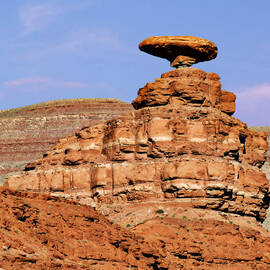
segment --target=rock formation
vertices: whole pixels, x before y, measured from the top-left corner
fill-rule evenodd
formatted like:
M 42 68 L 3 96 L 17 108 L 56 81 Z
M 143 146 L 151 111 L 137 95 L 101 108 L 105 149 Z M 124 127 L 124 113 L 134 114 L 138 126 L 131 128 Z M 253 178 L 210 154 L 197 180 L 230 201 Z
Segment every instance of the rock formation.
M 207 61 L 215 58 L 217 54 L 217 46 L 212 42 L 206 39 L 190 36 L 155 36 L 146 39 L 139 44 L 139 48 L 143 51 L 152 55 L 167 59 L 171 64 L 172 67 L 186 66 L 190 66 L 193 64 L 204 61 Z
M 265 162 L 261 169 L 265 173 L 268 180 L 270 183 L 270 127 L 268 126 L 259 126 L 255 127 L 249 127 L 250 129 L 258 131 L 265 132 L 267 135 L 268 146 L 267 153 L 267 157 Z M 269 232 L 270 230 L 270 208 L 268 208 L 267 212 L 267 216 L 263 223 L 263 225 Z
M 269 203 L 269 183 L 265 175 L 261 170 L 266 158 L 267 142 L 265 133 L 248 129 L 245 124 L 231 116 L 235 109 L 235 94 L 221 90 L 220 77 L 216 74 L 189 67 L 183 67 L 165 73 L 158 79 L 139 90 L 138 96 L 132 103 L 136 110 L 122 117 L 97 125 L 85 128 L 68 137 L 64 138 L 40 159 L 27 165 L 24 172 L 8 178 L 3 185 L 8 188 L 27 191 L 43 192 L 92 205 L 112 221 L 128 228 L 145 237 L 147 241 L 165 252 L 164 258 L 169 259 L 169 263 L 152 269 L 231 269 L 270 269 L 270 233 L 264 230 L 256 221 L 264 221 Z M 195 53 L 188 56 L 195 58 Z
M 68 135 L 84 127 L 93 125 L 109 119 L 116 118 L 132 110 L 132 106 L 128 104 L 115 99 L 75 99 L 71 100 L 67 100 L 47 102 L 11 110 L 0 111 L 0 184 L 2 178 L 8 173 L 22 170 L 26 164 L 39 158 L 55 144 L 59 139 Z
M 265 211 L 268 206 L 268 182 L 264 174 L 258 169 L 264 164 L 267 145 L 266 134 L 248 130 L 245 124 L 221 111 L 223 107 L 221 86 L 218 75 L 193 68 L 183 68 L 164 73 L 162 78 L 140 90 L 137 98 L 133 103 L 136 108 L 142 108 L 116 120 L 84 129 L 65 139 L 61 139 L 59 143 L 45 154 L 43 158 L 27 165 L 24 173 L 9 178 L 6 183 L 8 187 L 23 190 L 47 191 L 64 193 L 76 190 L 82 190 L 88 193 L 87 196 L 97 201 L 112 201 L 120 198 L 124 201 L 145 200 L 152 198 L 159 198 L 163 200 L 170 200 L 174 199 L 197 208 L 210 208 L 221 211 L 253 216 L 262 221 L 265 216 Z

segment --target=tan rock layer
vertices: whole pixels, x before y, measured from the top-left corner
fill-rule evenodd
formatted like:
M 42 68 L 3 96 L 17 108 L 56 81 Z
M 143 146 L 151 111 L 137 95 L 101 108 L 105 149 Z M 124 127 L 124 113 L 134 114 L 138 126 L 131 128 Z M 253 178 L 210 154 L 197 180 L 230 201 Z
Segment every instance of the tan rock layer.
M 114 99 L 76 99 L 72 100 L 68 100 L 49 102 L 39 104 L 11 110 L 0 111 L 0 184 L 1 182 L 1 176 L 3 177 L 8 173 L 22 170 L 26 164 L 39 158 L 63 137 L 67 136 L 80 129 L 87 126 L 91 126 L 109 119 L 116 118 L 133 110 L 131 105 Z

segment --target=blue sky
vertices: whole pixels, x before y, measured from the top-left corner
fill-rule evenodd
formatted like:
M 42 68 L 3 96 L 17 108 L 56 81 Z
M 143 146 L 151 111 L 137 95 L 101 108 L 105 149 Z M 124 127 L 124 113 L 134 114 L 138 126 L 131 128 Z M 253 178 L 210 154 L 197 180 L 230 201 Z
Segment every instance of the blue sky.
M 170 69 L 167 60 L 148 55 L 138 50 L 138 43 L 151 35 L 191 35 L 209 39 L 217 44 L 219 51 L 217 58 L 209 62 L 200 63 L 193 66 L 211 72 L 215 72 L 220 75 L 223 89 L 237 93 L 237 112 L 234 116 L 250 125 L 270 125 L 270 23 L 269 16 L 270 0 L 228 0 L 224 1 L 208 0 L 191 0 L 187 1 L 173 0 L 168 1 L 154 0 L 139 0 L 135 1 L 117 0 L 13 0 L 1 2 L 0 47 L 1 70 L 0 77 L 0 109 L 7 109 L 57 99 L 91 97 L 113 97 L 129 102 L 136 98 L 138 89 Z

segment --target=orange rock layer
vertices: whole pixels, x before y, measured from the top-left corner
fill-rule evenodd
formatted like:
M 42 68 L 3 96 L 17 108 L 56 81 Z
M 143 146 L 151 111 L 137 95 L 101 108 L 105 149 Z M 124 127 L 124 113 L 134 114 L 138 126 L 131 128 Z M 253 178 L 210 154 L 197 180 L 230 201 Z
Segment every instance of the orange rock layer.
M 186 269 L 245 269 L 249 270 L 258 269 L 269 269 L 270 261 L 270 233 L 251 223 L 249 219 L 239 224 L 239 216 L 229 220 L 212 211 L 216 215 L 210 214 L 205 210 L 196 209 L 192 211 L 176 206 L 170 208 L 174 211 L 170 213 L 165 208 L 156 210 L 154 216 L 150 214 L 148 219 L 133 227 L 131 231 L 112 223 L 91 207 L 42 194 L 22 193 L 6 189 L 0 188 L 0 268 L 5 269 L 97 269 L 110 270 L 145 269 L 165 270 Z M 126 219 L 135 213 L 123 213 Z

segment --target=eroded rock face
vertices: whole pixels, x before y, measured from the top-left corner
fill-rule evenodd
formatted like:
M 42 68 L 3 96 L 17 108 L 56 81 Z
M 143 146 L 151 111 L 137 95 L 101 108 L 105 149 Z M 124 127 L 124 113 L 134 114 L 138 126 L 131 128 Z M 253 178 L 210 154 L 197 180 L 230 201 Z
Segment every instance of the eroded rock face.
M 267 135 L 268 146 L 267 153 L 267 157 L 265 162 L 262 168 L 261 168 L 264 173 L 265 173 L 268 180 L 270 183 L 270 127 L 268 126 L 260 126 L 254 127 L 255 126 L 249 128 L 258 131 L 262 131 L 266 133 Z M 269 232 L 270 230 L 270 208 L 268 208 L 267 213 L 266 219 L 264 220 L 263 225 Z
M 235 100 L 236 98 L 234 94 L 228 91 L 221 90 L 220 77 L 215 73 L 208 73 L 199 69 L 181 68 L 182 69 L 173 70 L 164 74 L 154 82 L 148 83 L 138 91 L 138 96 L 132 103 L 135 109 L 139 109 L 144 107 L 148 107 L 166 105 L 172 105 L 170 106 L 181 108 L 181 106 L 198 107 L 208 107 L 217 108 L 228 115 L 232 115 L 235 111 Z M 186 107 L 182 107 L 183 111 Z
M 115 99 L 74 99 L 60 101 L 48 102 L 17 109 L 4 111 L 0 111 L 0 185 L 3 177 L 8 173 L 19 171 L 23 170 L 24 166 L 28 163 L 42 157 L 43 153 L 47 151 L 62 138 L 86 126 L 91 126 L 109 119 L 116 118 L 133 110 L 131 105 Z
M 264 163 L 267 146 L 266 133 L 249 130 L 245 124 L 230 116 L 235 105 L 226 106 L 236 98 L 228 92 L 222 91 L 218 75 L 191 68 L 183 68 L 163 74 L 159 80 L 146 86 L 139 91 L 138 97 L 133 103 L 138 110 L 116 120 L 111 120 L 106 123 L 83 129 L 72 136 L 63 139 L 41 159 L 27 165 L 24 173 L 8 178 L 4 185 L 13 189 L 51 192 L 73 197 L 74 191 L 76 199 L 86 203 L 116 203 L 120 201 L 125 204 L 155 200 L 167 202 L 175 201 L 179 206 L 204 209 L 212 209 L 221 212 L 253 217 L 260 221 L 264 220 L 268 202 L 269 183 L 260 168 Z
M 217 46 L 212 42 L 206 39 L 190 36 L 153 36 L 142 41 L 139 45 L 139 49 L 143 51 L 152 55 L 167 59 L 171 64 L 172 67 L 189 66 L 196 63 L 213 59 L 217 56 Z
M 13 191 L 8 189 L 0 188 L 0 268 L 5 269 L 74 269 L 113 270 L 142 269 L 146 270 L 205 269 L 268 269 L 270 253 L 270 233 L 261 228 L 248 217 L 240 218 L 229 213 L 221 215 L 216 211 L 180 207 L 175 203 L 161 205 L 157 202 L 149 204 L 128 205 L 134 208 L 124 208 L 119 205 L 119 209 L 114 209 L 116 215 L 122 212 L 122 220 L 126 221 L 140 218 L 140 223 L 126 223 L 127 228 L 123 228 L 111 222 L 91 207 L 62 199 L 43 194 Z M 142 214 L 142 210 L 148 214 Z
M 145 242 L 142 237 L 137 237 L 132 233 L 114 224 L 113 224 L 91 207 L 68 202 L 57 198 L 38 194 L 24 193 L 17 192 L 0 188 L 0 267 L 4 269 L 93 269 L 115 270 L 132 268 L 135 269 L 153 269 L 151 265 L 169 264 L 163 258 L 162 250 Z

